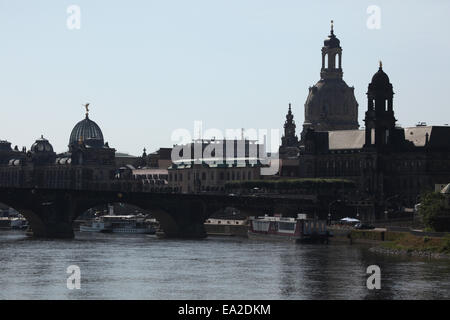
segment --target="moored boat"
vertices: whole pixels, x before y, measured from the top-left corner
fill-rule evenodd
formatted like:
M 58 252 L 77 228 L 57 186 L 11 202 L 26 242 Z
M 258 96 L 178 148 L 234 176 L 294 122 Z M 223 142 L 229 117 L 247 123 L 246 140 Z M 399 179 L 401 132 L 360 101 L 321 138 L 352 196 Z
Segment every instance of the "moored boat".
M 20 216 L 18 217 L 1 217 L 0 220 L 0 229 L 8 229 L 23 230 L 27 228 L 28 227 L 28 223 L 26 219 Z
M 328 236 L 327 226 L 325 220 L 312 219 L 308 219 L 305 214 L 299 214 L 297 218 L 276 216 L 252 217 L 249 220 L 249 225 L 248 236 L 250 239 L 291 241 L 300 242 L 323 242 L 327 240 Z
M 106 215 L 97 218 L 89 223 L 80 225 L 80 232 L 91 232 L 114 233 L 139 234 L 154 234 L 155 230 L 150 224 L 146 223 L 144 218 L 133 215 Z
M 16 218 L 11 218 L 10 222 L 11 228 L 12 229 L 24 230 L 28 228 L 28 222 L 25 218 L 21 217 L 14 217 Z

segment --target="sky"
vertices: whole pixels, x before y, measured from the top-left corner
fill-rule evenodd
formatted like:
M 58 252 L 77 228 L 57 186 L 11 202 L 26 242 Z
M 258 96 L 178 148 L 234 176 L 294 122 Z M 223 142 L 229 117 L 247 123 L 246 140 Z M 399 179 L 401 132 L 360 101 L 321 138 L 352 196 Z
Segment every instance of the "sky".
M 66 151 L 71 130 L 85 115 L 84 103 L 90 102 L 90 117 L 101 127 L 106 141 L 118 151 L 139 155 L 145 146 L 150 153 L 160 147 L 169 147 L 176 143 L 171 137 L 174 130 L 182 128 L 194 133 L 194 121 L 202 121 L 204 129 L 282 129 L 288 105 L 292 104 L 298 135 L 300 134 L 308 88 L 320 80 L 321 48 L 330 31 L 330 20 L 334 20 L 334 29 L 343 49 L 344 81 L 354 88 L 359 107 L 360 126 L 367 107 L 365 92 L 380 60 L 394 87 L 394 111 L 399 124 L 406 127 L 423 121 L 432 126 L 450 123 L 449 93 L 450 89 L 450 18 L 450 0 L 415 1 L 393 0 L 327 0 L 315 1 L 285 0 L 130 0 L 126 1 L 100 0 L 0 0 L 0 102 L 1 114 L 0 139 L 10 141 L 14 145 L 30 147 L 33 142 L 42 135 L 50 141 L 57 152 Z M 72 4 L 80 8 L 79 29 L 69 29 L 67 20 L 72 21 L 73 13 L 66 12 Z M 380 9 L 379 28 L 369 28 L 366 22 L 374 16 L 367 8 L 374 4 Z

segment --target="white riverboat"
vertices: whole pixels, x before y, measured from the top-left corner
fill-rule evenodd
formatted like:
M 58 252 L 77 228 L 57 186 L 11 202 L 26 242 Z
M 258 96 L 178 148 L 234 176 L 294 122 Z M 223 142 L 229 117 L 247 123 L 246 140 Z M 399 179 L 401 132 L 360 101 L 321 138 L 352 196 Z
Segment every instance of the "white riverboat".
M 24 230 L 28 228 L 28 223 L 26 219 L 20 216 L 18 217 L 0 217 L 0 229 L 11 229 Z
M 90 232 L 113 233 L 140 234 L 154 234 L 155 230 L 150 224 L 146 222 L 144 217 L 133 215 L 106 215 L 97 218 L 90 222 L 89 223 L 80 225 L 80 232 Z

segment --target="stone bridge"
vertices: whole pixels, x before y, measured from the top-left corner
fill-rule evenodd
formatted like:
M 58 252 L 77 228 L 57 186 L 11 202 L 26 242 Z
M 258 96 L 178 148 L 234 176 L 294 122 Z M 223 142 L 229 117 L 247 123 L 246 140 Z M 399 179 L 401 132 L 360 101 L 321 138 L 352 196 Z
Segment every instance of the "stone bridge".
M 87 210 L 99 205 L 118 202 L 134 205 L 151 212 L 154 217 L 159 221 L 162 229 L 167 237 L 190 238 L 201 238 L 206 236 L 203 223 L 212 213 L 227 207 L 233 207 L 238 209 L 247 216 L 280 213 L 293 216 L 301 212 L 313 212 L 316 205 L 311 199 L 293 198 L 284 197 L 280 195 L 245 195 L 205 194 L 158 193 L 85 190 L 0 187 L 0 202 L 18 210 L 28 221 L 34 237 L 59 238 L 73 238 L 74 234 L 72 225 L 74 220 Z

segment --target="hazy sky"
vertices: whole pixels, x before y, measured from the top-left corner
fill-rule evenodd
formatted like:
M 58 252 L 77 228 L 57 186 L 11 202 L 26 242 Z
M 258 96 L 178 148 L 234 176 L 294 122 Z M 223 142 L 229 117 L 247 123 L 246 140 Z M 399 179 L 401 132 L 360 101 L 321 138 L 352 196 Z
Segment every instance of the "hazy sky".
M 91 102 L 90 117 L 99 124 L 109 145 L 117 150 L 139 155 L 145 145 L 149 151 L 174 144 L 170 139 L 173 129 L 184 128 L 193 131 L 194 120 L 202 120 L 204 128 L 231 129 L 245 128 L 282 129 L 288 104 L 292 102 L 298 135 L 303 121 L 303 108 L 309 88 L 319 80 L 323 41 L 329 33 L 331 19 L 335 20 L 335 34 L 340 38 L 343 51 L 344 80 L 354 88 L 359 107 L 360 126 L 367 106 L 365 95 L 367 86 L 381 59 L 394 87 L 394 109 L 399 124 L 410 127 L 421 121 L 438 126 L 450 122 L 449 94 L 450 90 L 450 1 L 359 0 L 349 1 L 180 0 L 136 1 L 64 0 L 0 0 L 0 99 L 1 115 L 0 138 L 28 148 L 42 134 L 49 139 L 57 152 L 66 151 L 71 128 L 85 116 L 82 103 Z M 81 10 L 81 29 L 69 30 L 66 23 L 69 5 L 78 5 Z M 369 29 L 366 23 L 369 16 L 367 7 L 376 4 L 381 10 L 381 29 Z

